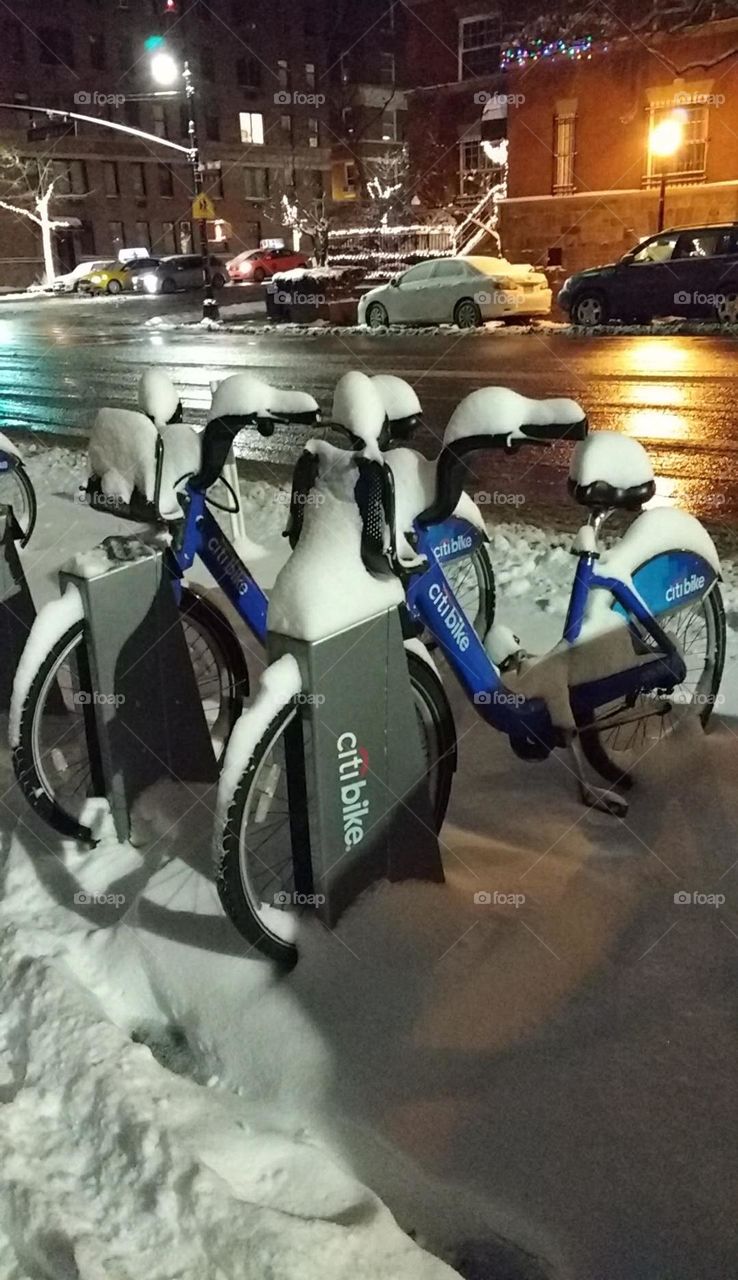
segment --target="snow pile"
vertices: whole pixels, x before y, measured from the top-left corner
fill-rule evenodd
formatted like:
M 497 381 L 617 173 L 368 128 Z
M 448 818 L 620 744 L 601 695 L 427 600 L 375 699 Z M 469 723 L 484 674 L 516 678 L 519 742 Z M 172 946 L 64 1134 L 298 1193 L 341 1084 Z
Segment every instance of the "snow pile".
M 139 383 L 138 396 L 138 406 L 141 412 L 150 418 L 159 430 L 173 419 L 180 408 L 180 398 L 172 382 L 164 372 L 153 368 L 145 371 Z
M 218 417 L 255 415 L 266 418 L 278 415 L 318 413 L 318 402 L 310 395 L 304 392 L 274 388 L 251 372 L 230 376 L 220 383 L 215 391 L 209 416 L 210 420 Z
M 304 520 L 298 544 L 276 580 L 269 602 L 268 625 L 270 630 L 309 641 L 325 638 L 400 603 L 405 598 L 401 583 L 393 574 L 375 578 L 364 566 L 361 555 L 362 522 L 353 493 L 359 472 L 352 454 L 314 440 L 310 446 L 320 459 L 321 467 L 314 487 L 305 504 Z
M 21 454 L 18 449 L 8 437 L 2 433 L 0 433 L 0 451 L 4 452 L 19 459 L 21 458 Z
M 521 435 L 523 427 L 538 425 L 543 426 L 574 425 L 584 420 L 586 416 L 583 409 L 574 400 L 562 398 L 531 399 L 505 387 L 483 387 L 467 395 L 454 410 L 444 433 L 444 444 L 449 445 L 458 440 L 479 435 Z
M 371 381 L 381 397 L 386 416 L 392 421 L 397 421 L 417 417 L 421 414 L 421 405 L 415 390 L 408 382 L 401 378 L 390 374 L 378 374 L 372 376 Z
M 386 414 L 381 392 L 374 380 L 362 372 L 351 371 L 341 377 L 335 387 L 331 417 L 356 439 L 363 442 L 365 447 L 365 456 L 379 458 L 379 440 L 384 424 Z
M 35 619 L 14 678 L 9 721 L 9 740 L 11 748 L 17 747 L 20 737 L 21 714 L 35 676 L 49 652 L 70 627 L 82 621 L 84 614 L 82 601 L 79 591 L 73 584 L 69 584 L 62 597 L 48 602 L 40 609 Z
M 156 465 L 157 443 L 161 436 L 163 450 L 159 511 L 163 517 L 176 516 L 180 510 L 176 495 L 185 477 L 199 469 L 201 443 L 199 435 L 186 424 L 170 424 L 159 431 L 150 419 L 140 412 L 114 408 L 103 408 L 98 412 L 90 438 L 89 455 L 90 473 L 100 479 L 102 491 L 105 496 L 129 504 L 135 488 L 148 502 L 153 503 L 156 495 Z
M 270 288 L 273 292 L 279 285 L 275 282 L 301 283 L 308 281 L 337 281 L 348 280 L 364 273 L 355 268 L 347 267 L 318 266 L 314 267 L 295 268 L 287 271 L 280 271 L 274 274 L 274 283 L 270 283 Z

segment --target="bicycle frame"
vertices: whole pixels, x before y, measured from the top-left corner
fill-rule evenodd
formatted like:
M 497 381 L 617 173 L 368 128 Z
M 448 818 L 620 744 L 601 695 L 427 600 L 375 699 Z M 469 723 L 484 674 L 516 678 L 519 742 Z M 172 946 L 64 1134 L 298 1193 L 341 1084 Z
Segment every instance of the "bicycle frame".
M 516 742 L 534 745 L 545 755 L 561 741 L 542 698 L 528 698 L 508 688 L 458 602 L 440 564 L 430 553 L 434 540 L 421 529 L 417 549 L 428 560 L 428 567 L 411 579 L 407 591 L 408 603 L 440 646 L 465 691 L 484 720 Z M 596 555 L 582 552 L 579 556 L 564 631 L 564 640 L 573 645 L 581 636 L 587 602 L 592 591 L 604 590 L 615 599 L 614 610 L 642 626 L 658 651 L 651 660 L 595 680 L 570 687 L 570 696 L 575 718 L 617 699 L 659 688 L 671 689 L 685 679 L 686 669 L 682 656 L 638 592 L 617 578 L 596 573 Z M 714 570 L 691 552 L 674 552 L 656 558 L 661 589 L 660 612 L 676 602 L 669 598 L 668 580 L 700 581 L 700 595 L 715 582 Z

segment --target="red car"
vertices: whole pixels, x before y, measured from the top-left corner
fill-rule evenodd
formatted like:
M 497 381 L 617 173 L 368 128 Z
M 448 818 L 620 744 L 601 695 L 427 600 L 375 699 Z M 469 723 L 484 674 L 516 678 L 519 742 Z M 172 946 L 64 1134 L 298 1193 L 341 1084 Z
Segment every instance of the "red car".
M 243 281 L 260 283 L 277 272 L 308 266 L 308 259 L 302 254 L 286 248 L 263 248 L 243 252 L 226 264 L 231 281 Z

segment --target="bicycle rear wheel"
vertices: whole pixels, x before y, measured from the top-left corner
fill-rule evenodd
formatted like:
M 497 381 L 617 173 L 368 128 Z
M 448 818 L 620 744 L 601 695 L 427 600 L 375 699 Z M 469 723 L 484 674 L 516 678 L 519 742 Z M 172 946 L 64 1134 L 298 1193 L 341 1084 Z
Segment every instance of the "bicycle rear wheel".
M 290 814 L 287 780 L 288 735 L 301 714 L 292 700 L 276 714 L 254 750 L 233 797 L 222 833 L 218 833 L 216 848 L 216 881 L 223 908 L 244 938 L 261 953 L 287 967 L 297 962 L 296 923 L 300 905 L 296 887 L 293 856 L 294 814 Z M 405 651 L 429 780 L 430 797 L 436 829 L 440 830 L 446 813 L 456 761 L 456 739 L 452 713 L 442 685 L 432 666 L 416 653 Z M 310 805 L 310 743 L 305 741 L 305 813 L 297 819 L 304 822 Z
M 681 652 L 687 668 L 685 680 L 673 690 L 656 690 L 631 696 L 598 708 L 579 727 L 582 750 L 590 765 L 609 782 L 627 786 L 632 783 L 634 769 L 650 750 L 675 730 L 681 722 L 690 716 L 698 718 L 703 728 L 707 728 L 717 699 L 725 661 L 725 613 L 719 586 L 715 584 L 708 595 L 660 617 L 660 624 Z
M 36 523 L 37 509 L 35 490 L 28 474 L 22 463 L 17 463 L 10 470 L 0 473 L 0 504 L 12 508 L 13 514 L 21 533 L 20 546 L 25 547 L 30 539 Z
M 80 821 L 86 800 L 104 794 L 93 710 L 90 704 L 91 682 L 84 620 L 71 626 L 53 647 L 36 674 L 22 710 L 18 745 L 12 757 L 18 783 L 32 807 L 61 835 L 90 842 L 93 833 Z M 184 587 L 179 608 L 203 707 L 217 759 L 221 758 L 248 689 L 248 672 L 240 645 L 224 615 L 206 601 Z

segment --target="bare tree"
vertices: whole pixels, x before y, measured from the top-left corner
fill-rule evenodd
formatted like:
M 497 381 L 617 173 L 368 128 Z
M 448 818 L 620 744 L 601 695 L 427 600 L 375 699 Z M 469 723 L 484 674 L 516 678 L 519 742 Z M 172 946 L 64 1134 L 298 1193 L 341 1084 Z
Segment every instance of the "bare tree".
M 326 195 L 312 197 L 300 194 L 294 189 L 288 193 L 284 192 L 279 203 L 277 217 L 284 227 L 297 232 L 310 240 L 316 265 L 320 266 L 325 265 L 328 253 L 329 231 L 330 222 L 328 212 Z
M 52 202 L 63 195 L 58 190 L 58 178 L 55 174 L 53 162 L 49 159 L 23 156 L 14 148 L 0 149 L 0 207 L 35 224 L 40 229 L 44 264 L 44 283 L 50 283 L 56 276 L 53 248 L 53 231 L 67 224 L 52 215 Z

